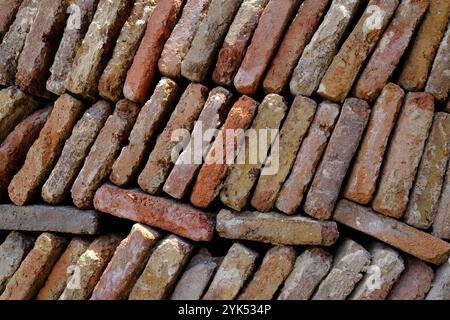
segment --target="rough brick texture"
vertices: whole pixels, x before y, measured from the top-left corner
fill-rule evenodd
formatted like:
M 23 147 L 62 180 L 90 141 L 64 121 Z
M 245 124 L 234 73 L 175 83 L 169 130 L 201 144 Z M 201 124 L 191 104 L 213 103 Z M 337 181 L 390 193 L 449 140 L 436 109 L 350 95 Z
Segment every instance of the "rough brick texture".
M 2 7 L 0 10 L 0 43 L 7 32 L 8 31 L 10 26 L 13 22 L 17 12 L 22 2 L 22 0 L 6 0 L 2 3 Z
M 448 165 L 446 175 L 443 183 L 442 190 L 436 215 L 435 220 L 433 224 L 433 234 L 438 237 L 445 239 L 450 240 L 450 170 Z
M 450 261 L 446 261 L 448 262 L 444 264 L 436 270 L 435 277 L 431 285 L 431 288 L 427 295 L 425 299 L 428 300 L 450 300 Z

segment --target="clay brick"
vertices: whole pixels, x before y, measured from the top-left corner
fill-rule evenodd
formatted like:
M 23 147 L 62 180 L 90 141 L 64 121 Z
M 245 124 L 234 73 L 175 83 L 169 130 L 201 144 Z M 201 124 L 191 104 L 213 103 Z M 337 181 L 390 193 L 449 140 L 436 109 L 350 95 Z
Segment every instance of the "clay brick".
M 135 104 L 127 100 L 121 100 L 117 103 L 113 114 L 108 117 L 104 126 L 100 131 L 86 159 L 82 168 L 71 189 L 72 198 L 75 205 L 80 208 L 87 208 L 91 206 L 95 191 L 107 178 L 111 172 L 114 161 L 118 157 L 119 152 L 130 132 L 139 111 L 139 107 Z
M 329 219 L 333 211 L 344 179 L 353 157 L 357 150 L 370 114 L 370 110 L 368 104 L 362 100 L 350 98 L 345 101 L 341 113 L 334 129 L 322 160 L 318 168 L 306 198 L 304 209 L 307 214 L 319 219 Z
M 92 20 L 99 0 L 72 0 L 67 10 L 70 15 L 68 16 L 66 25 L 59 46 L 55 55 L 53 63 L 50 69 L 50 76 L 46 83 L 46 89 L 54 94 L 61 95 L 65 92 L 68 75 L 77 52 Z
M 58 300 L 84 300 L 88 299 L 120 242 L 124 238 L 118 234 L 111 233 L 102 236 L 94 240 L 83 254 L 79 258 L 73 268 L 73 273 L 67 280 L 67 285 Z
M 194 82 L 204 82 L 207 78 L 209 72 L 214 62 L 217 53 L 238 9 L 244 0 L 211 0 L 207 14 L 200 24 L 193 40 L 190 48 L 183 60 L 181 67 L 181 72 L 182 76 Z
M 422 156 L 429 129 L 431 127 L 433 118 L 434 104 L 432 96 L 425 93 L 408 93 L 405 100 L 400 117 L 397 123 L 383 167 L 382 173 L 378 188 L 372 206 L 376 211 L 395 218 L 402 218 L 407 206 L 409 193 L 412 187 L 419 163 Z
M 404 94 L 403 90 L 397 85 L 391 83 L 386 85 L 374 106 L 360 147 L 353 166 L 350 172 L 349 179 L 345 188 L 344 196 L 348 199 L 361 204 L 367 204 L 372 200 L 376 187 L 382 164 L 390 136 L 395 124 L 403 102 Z
M 117 102 L 122 95 L 124 83 L 126 79 L 127 72 L 132 64 L 134 58 L 144 34 L 150 14 L 152 13 L 158 1 L 156 0 L 136 0 L 132 10 L 127 20 L 123 26 L 114 48 L 111 59 L 109 61 L 99 80 L 99 94 L 106 99 Z
M 59 204 L 64 200 L 68 193 L 82 166 L 87 155 L 99 132 L 103 126 L 107 118 L 111 113 L 110 105 L 104 101 L 99 101 L 87 110 L 82 117 L 77 123 L 74 128 L 71 135 L 65 144 L 60 157 L 43 187 L 41 194 L 45 202 L 52 204 Z
M 240 130 L 245 131 L 251 123 L 258 106 L 257 102 L 246 96 L 242 96 L 234 105 L 231 109 L 227 118 L 206 157 L 205 163 L 200 170 L 190 198 L 191 203 L 200 208 L 207 208 L 217 196 L 220 191 L 228 169 L 230 161 L 235 160 L 231 155 L 235 155 L 244 138 L 243 134 L 240 137 L 232 135 L 230 130 Z
M 130 100 L 139 103 L 144 103 L 147 99 L 150 93 L 158 72 L 158 60 L 162 52 L 165 43 L 169 37 L 180 15 L 184 0 L 166 0 L 157 2 L 155 7 L 148 19 L 146 30 L 135 56 L 131 66 L 128 71 L 123 88 L 123 95 Z
M 181 79 L 181 64 L 185 57 L 191 46 L 191 43 L 198 29 L 201 22 L 207 14 L 210 2 L 210 0 L 187 0 L 180 18 L 173 30 L 162 51 L 158 64 L 159 71 L 165 76 L 175 79 Z
M 202 110 L 208 90 L 206 87 L 199 84 L 191 84 L 186 90 L 176 107 L 165 127 L 164 131 L 158 137 L 156 144 L 151 153 L 144 169 L 141 173 L 138 180 L 140 186 L 146 191 L 151 194 L 156 194 L 160 192 L 171 170 L 176 159 L 172 154 L 174 150 L 180 143 L 173 140 L 172 136 L 176 131 L 182 129 L 191 131 Z
M 408 46 L 415 31 L 427 9 L 429 4 L 429 0 L 410 0 L 401 2 L 391 22 L 385 31 L 371 57 L 361 74 L 355 86 L 355 93 L 356 97 L 370 101 L 375 100 L 385 86 L 398 64 Z
M 231 239 L 237 239 L 250 240 L 274 244 L 275 245 L 323 245 L 328 246 L 333 244 L 338 238 L 339 234 L 337 226 L 334 222 L 326 221 L 319 221 L 306 217 L 298 215 L 294 216 L 288 216 L 274 212 L 265 213 L 248 211 L 246 212 L 237 213 L 226 209 L 222 209 L 217 216 L 217 224 L 216 229 L 221 237 Z
M 251 200 L 251 205 L 259 211 L 266 212 L 273 209 L 276 200 L 280 190 L 292 167 L 304 136 L 307 132 L 313 120 L 316 111 L 317 105 L 313 100 L 298 95 L 295 99 L 284 122 L 279 135 L 279 148 L 272 150 L 265 164 L 265 168 L 270 168 L 273 166 L 278 169 L 271 175 L 262 175 L 260 176 Z
M 437 236 L 437 237 L 445 239 L 450 240 L 450 170 L 448 165 L 446 176 L 442 188 L 439 204 L 436 215 L 435 220 L 433 224 L 433 235 Z
M 117 248 L 112 258 L 94 289 L 91 300 L 122 300 L 127 298 L 130 291 L 143 269 L 150 255 L 151 250 L 156 243 L 160 236 L 160 233 L 148 227 L 138 224 L 134 224 L 130 233 L 120 244 Z
M 97 192 L 95 197 L 94 204 L 97 210 L 111 214 L 118 217 L 128 219 L 162 229 L 196 241 L 210 241 L 213 236 L 215 224 L 215 217 L 208 213 L 203 212 L 188 205 L 177 202 L 173 200 L 149 195 L 139 191 L 127 190 L 121 189 L 111 185 L 103 185 Z
M 121 29 L 127 18 L 133 2 L 129 0 L 99 0 L 97 8 L 91 23 L 85 36 L 77 52 L 69 73 L 66 85 L 67 90 L 88 100 L 94 100 L 98 90 L 98 82 L 105 67 L 108 59 L 113 49 L 116 39 L 119 34 Z
M 2 7 L 0 10 L 0 43 L 7 32 L 8 31 L 10 26 L 13 22 L 17 12 L 22 2 L 22 0 L 6 0 L 2 2 Z
M 212 138 L 206 140 L 206 131 L 219 128 L 225 119 L 230 108 L 232 95 L 229 91 L 221 87 L 217 87 L 211 91 L 200 115 L 192 131 L 190 140 L 183 152 L 179 156 L 163 187 L 164 191 L 176 199 L 181 199 L 186 193 L 192 181 L 195 177 L 197 171 L 200 167 L 203 160 L 203 155 L 208 153 Z
M 421 91 L 425 86 L 429 72 L 437 50 L 446 28 L 450 14 L 450 2 L 446 0 L 434 0 L 430 2 L 429 8 L 419 29 L 416 35 L 414 43 L 406 56 L 405 61 L 398 79 L 398 84 L 408 91 Z
M 89 210 L 82 211 L 73 207 L 59 206 L 61 207 L 55 207 L 40 205 L 33 205 L 20 207 L 12 205 L 6 204 L 0 206 L 2 214 L 0 216 L 0 229 L 9 230 L 38 231 L 46 231 L 77 234 L 96 234 L 100 232 L 103 224 L 101 216 L 98 212 Z
M 370 254 L 361 246 L 352 240 L 348 239 L 344 239 L 340 246 L 338 247 L 331 270 L 324 280 L 320 284 L 316 292 L 312 298 L 314 300 L 345 300 L 353 290 L 356 284 L 361 280 L 369 265 L 371 260 Z
M 444 264 L 436 270 L 435 277 L 431 285 L 431 288 L 427 295 L 425 299 L 428 300 L 450 300 L 450 260 Z
M 265 93 L 274 93 L 281 94 L 286 88 L 296 65 L 299 60 L 306 45 L 308 44 L 318 27 L 322 17 L 331 1 L 327 0 L 305 0 L 302 4 L 295 18 L 289 27 L 277 53 L 271 64 L 263 83 Z
M 28 153 L 24 165 L 12 180 L 8 188 L 9 196 L 12 201 L 17 205 L 23 205 L 31 200 L 34 195 L 39 191 L 39 189 L 46 180 L 59 156 L 65 141 L 69 136 L 84 107 L 84 104 L 67 94 L 63 94 L 59 99 L 55 101 L 53 109 L 38 138 L 33 144 Z
M 407 225 L 392 218 L 376 213 L 369 208 L 363 207 L 346 200 L 341 200 L 338 204 L 335 211 L 333 219 L 338 222 L 352 228 L 369 235 L 398 249 L 414 256 L 422 260 L 438 265 L 443 263 L 450 257 L 450 244 L 429 234 Z
M 190 243 L 174 235 L 170 235 L 161 242 L 155 249 L 150 257 L 144 270 L 131 291 L 129 300 L 159 300 L 166 299 L 176 281 L 184 266 L 188 260 L 192 251 L 193 247 Z
M 72 239 L 64 252 L 55 264 L 44 285 L 40 290 L 36 297 L 37 300 L 58 300 L 58 299 L 64 290 L 67 284 L 67 281 L 74 272 L 73 268 L 82 254 L 86 251 L 90 244 L 90 240 L 77 237 Z
M 3 293 L 0 297 L 0 300 L 29 300 L 33 299 L 46 279 L 56 261 L 64 249 L 66 242 L 65 238 L 49 233 L 42 233 L 36 240 L 33 248 L 21 264 L 19 268 L 10 279 Z
M 312 295 L 319 284 L 328 273 L 331 267 L 333 258 L 328 252 L 320 248 L 315 247 L 304 251 L 297 259 L 293 270 L 286 280 L 279 296 L 278 295 L 278 300 L 308 300 Z
M 257 135 L 257 142 L 246 138 L 239 152 L 246 152 L 237 156 L 242 158 L 228 170 L 228 175 L 224 183 L 220 196 L 221 201 L 227 206 L 238 211 L 245 207 L 254 185 L 258 178 L 262 166 L 269 148 L 276 138 L 268 130 L 278 130 L 287 110 L 286 102 L 284 98 L 275 94 L 268 94 L 258 108 L 258 112 L 254 120 L 250 129 Z M 257 153 L 255 149 L 259 149 Z M 255 146 L 256 142 L 258 147 Z
M 205 300 L 231 300 L 235 298 L 251 274 L 258 256 L 258 253 L 250 249 L 239 243 L 234 243 L 229 250 L 227 254 L 224 258 L 209 287 L 203 298 Z
M 290 83 L 290 90 L 293 95 L 299 95 L 310 96 L 315 92 L 319 85 L 321 80 L 337 51 L 342 38 L 358 8 L 361 1 L 357 0 L 333 0 L 331 5 L 321 24 L 308 45 L 305 48 L 294 70 Z
M 275 204 L 276 208 L 281 211 L 288 214 L 294 214 L 300 206 L 303 200 L 304 194 L 312 179 L 316 170 L 318 164 L 328 143 L 328 139 L 339 115 L 340 109 L 339 105 L 327 102 L 322 102 L 319 106 L 312 124 L 298 152 L 290 174 L 282 186 Z
M 273 247 L 267 252 L 258 270 L 238 298 L 240 300 L 271 300 L 278 289 L 291 272 L 294 266 L 295 259 L 297 254 L 292 247 L 280 246 L 282 247 Z
M 216 65 L 212 75 L 212 78 L 215 83 L 219 85 L 230 86 L 233 84 L 233 80 L 240 66 L 243 59 L 249 43 L 257 26 L 262 13 L 269 0 L 244 0 L 239 8 L 229 29 L 221 49 L 219 53 Z
M 436 215 L 448 161 L 450 154 L 450 114 L 439 112 L 434 114 L 434 119 L 430 134 L 426 143 L 425 147 L 414 186 L 411 192 L 405 216 L 405 222 L 417 228 L 427 229 L 432 225 Z

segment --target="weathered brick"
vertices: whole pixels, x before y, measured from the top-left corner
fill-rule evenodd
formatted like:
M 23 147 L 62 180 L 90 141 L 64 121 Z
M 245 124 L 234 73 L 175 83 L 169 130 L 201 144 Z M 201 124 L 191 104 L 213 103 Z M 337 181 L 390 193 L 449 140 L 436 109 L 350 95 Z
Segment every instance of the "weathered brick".
M 433 235 L 437 236 L 437 237 L 445 239 L 450 240 L 450 170 L 448 165 L 446 176 L 444 182 L 442 186 L 442 190 L 436 215 L 433 225 Z
M 232 95 L 229 91 L 221 87 L 217 87 L 210 91 L 208 98 L 191 134 L 190 140 L 183 152 L 179 156 L 163 187 L 164 191 L 176 199 L 181 199 L 186 193 L 193 179 L 203 160 L 203 154 L 207 154 L 212 138 L 206 140 L 206 131 L 219 128 L 225 119 L 230 107 Z
M 337 51 L 342 38 L 358 8 L 361 1 L 357 0 L 333 0 L 331 5 L 321 24 L 308 45 L 305 48 L 294 70 L 290 83 L 290 90 L 293 95 L 299 95 L 310 96 L 315 92 L 319 85 L 321 80 Z
M 409 193 L 412 187 L 419 163 L 422 156 L 429 129 L 431 127 L 433 118 L 434 104 L 432 96 L 425 93 L 408 93 L 405 100 L 401 113 L 391 140 L 390 147 L 387 153 L 378 187 L 372 206 L 377 211 L 391 217 L 402 218 L 407 206 Z
M 363 207 L 346 200 L 341 200 L 338 204 L 334 213 L 334 220 L 349 227 L 369 235 L 398 249 L 414 256 L 422 260 L 438 265 L 443 263 L 450 257 L 450 244 L 433 236 L 394 219 L 377 213 L 367 207 Z
M 204 300 L 231 300 L 235 298 L 251 274 L 258 256 L 258 253 L 250 249 L 239 243 L 235 243 L 231 247 L 221 264 L 212 281 L 207 291 L 203 297 Z
M 181 66 L 181 72 L 182 76 L 194 82 L 204 82 L 207 78 L 209 72 L 214 62 L 215 57 L 230 26 L 237 11 L 243 0 L 211 0 L 207 14 L 200 24 L 197 33 L 192 41 L 191 46 L 184 59 Z
M 42 233 L 36 240 L 33 248 L 23 261 L 18 269 L 10 279 L 3 293 L 0 297 L 0 300 L 29 300 L 33 299 L 46 279 L 56 261 L 64 249 L 66 242 L 65 238 L 49 233 Z
M 0 43 L 7 32 L 8 31 L 10 26 L 13 22 L 17 12 L 22 2 L 22 0 L 6 0 L 2 2 L 2 7 L 0 10 Z
M 110 105 L 104 101 L 99 101 L 87 110 L 82 117 L 77 123 L 74 128 L 71 135 L 65 144 L 60 157 L 43 187 L 41 193 L 42 197 L 47 203 L 54 204 L 59 204 L 64 200 L 68 193 L 82 166 L 87 155 L 99 132 L 103 126 L 107 118 L 111 113 Z
M 150 257 L 144 270 L 131 291 L 129 300 L 161 300 L 166 298 L 170 292 L 178 277 L 189 258 L 192 251 L 193 247 L 190 243 L 174 235 L 170 235 L 161 242 L 155 249 Z
M 293 270 L 286 280 L 284 285 L 278 298 L 278 300 L 308 300 L 312 295 L 319 284 L 328 273 L 331 267 L 333 258 L 328 252 L 320 248 L 315 247 L 310 249 L 305 250 L 297 259 Z
M 53 109 L 38 138 L 33 144 L 28 153 L 24 165 L 12 180 L 8 188 L 9 196 L 12 201 L 17 205 L 23 205 L 31 200 L 45 181 L 50 173 L 61 152 L 65 141 L 70 135 L 72 130 L 83 110 L 84 104 L 67 94 L 63 94 L 59 99 L 55 101 Z
M 149 195 L 139 191 L 121 189 L 111 185 L 103 185 L 97 192 L 95 197 L 94 204 L 97 210 L 111 214 L 118 217 L 128 219 L 145 224 L 163 229 L 196 241 L 210 241 L 213 236 L 215 224 L 215 217 L 208 213 L 203 212 L 188 205 L 177 202 L 173 200 Z
M 306 217 L 298 215 L 294 216 L 288 216 L 274 212 L 265 213 L 248 211 L 237 213 L 226 209 L 222 209 L 217 216 L 217 224 L 216 228 L 220 236 L 224 238 L 250 240 L 281 245 L 323 245 L 328 246 L 333 244 L 338 238 L 339 234 L 337 226 L 334 222 L 326 221 L 319 221 Z
M 332 134 L 324 155 L 318 168 L 306 198 L 304 209 L 307 214 L 319 219 L 329 219 L 333 211 L 344 179 L 353 157 L 357 150 L 370 114 L 370 110 L 368 104 L 362 100 L 352 98 L 348 98 L 345 102 L 335 128 Z
M 135 104 L 127 100 L 121 100 L 117 103 L 113 114 L 108 117 L 104 126 L 100 131 L 86 159 L 82 168 L 71 189 L 72 198 L 75 205 L 80 208 L 87 208 L 91 206 L 95 191 L 107 178 L 111 172 L 114 161 L 118 155 L 120 150 L 129 134 L 139 111 L 139 107 Z
M 207 208 L 219 194 L 229 166 L 230 161 L 234 160 L 238 148 L 241 144 L 244 138 L 244 134 L 238 136 L 239 132 L 233 130 L 242 130 L 241 134 L 247 129 L 253 119 L 255 113 L 258 106 L 257 102 L 246 96 L 242 96 L 234 105 L 231 109 L 227 118 L 206 157 L 205 162 L 200 170 L 191 194 L 190 201 L 196 206 L 202 208 Z
M 404 94 L 403 90 L 397 85 L 391 83 L 386 85 L 374 106 L 368 123 L 367 128 L 353 166 L 350 172 L 349 179 L 345 188 L 344 195 L 346 198 L 361 204 L 367 204 L 372 200 L 376 187 L 382 164 L 390 136 L 395 124 L 403 102 Z
M 160 233 L 148 227 L 136 223 L 132 228 L 130 233 L 120 244 L 117 248 L 112 258 L 94 289 L 91 300 L 122 300 L 127 298 L 130 291 L 146 264 L 151 252 L 151 250 L 156 243 L 160 236 Z
M 450 300 L 450 261 L 446 261 L 448 262 L 441 266 L 436 270 L 435 277 L 431 285 L 431 288 L 427 295 L 425 299 L 428 300 Z
M 278 289 L 291 272 L 294 266 L 295 259 L 297 254 L 292 247 L 280 246 L 282 247 L 273 247 L 267 252 L 258 270 L 238 298 L 240 300 L 271 300 Z
M 413 35 L 423 16 L 427 10 L 429 4 L 429 0 L 410 0 L 408 1 L 401 1 L 392 21 L 385 31 L 370 59 L 361 74 L 355 86 L 355 93 L 356 97 L 370 101 L 375 100 L 385 86 L 398 64 L 408 46 Z

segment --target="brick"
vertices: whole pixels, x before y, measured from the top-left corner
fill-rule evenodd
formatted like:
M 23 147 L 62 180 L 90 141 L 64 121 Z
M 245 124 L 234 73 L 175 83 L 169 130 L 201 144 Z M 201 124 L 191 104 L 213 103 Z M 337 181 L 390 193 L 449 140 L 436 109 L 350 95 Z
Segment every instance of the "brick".
M 176 159 L 172 153 L 180 143 L 173 139 L 172 135 L 176 134 L 178 130 L 186 130 L 191 131 L 202 110 L 208 89 L 204 86 L 199 84 L 191 84 L 186 90 L 180 100 L 166 125 L 164 130 L 159 136 L 146 164 L 138 179 L 139 185 L 146 191 L 151 194 L 155 194 L 160 193 L 165 181 L 169 175 Z
M 446 0 L 436 0 L 430 2 L 429 8 L 419 29 L 416 35 L 415 40 L 407 54 L 398 79 L 398 84 L 408 91 L 421 91 L 425 86 L 427 78 L 441 40 L 444 34 L 448 21 L 450 13 L 450 3 Z
M 83 40 L 77 52 L 69 73 L 66 85 L 67 90 L 87 100 L 94 100 L 98 90 L 98 82 L 107 63 L 107 59 L 110 57 L 113 47 L 122 27 L 126 20 L 133 2 L 129 0 L 99 0 L 95 14 Z
M 250 136 L 245 141 L 241 147 L 237 163 L 231 166 L 220 194 L 221 201 L 227 206 L 238 211 L 242 210 L 245 206 L 251 194 L 253 187 L 257 180 L 265 158 L 270 147 L 276 138 L 272 133 L 266 130 L 278 130 L 287 110 L 287 105 L 284 98 L 275 94 L 268 94 L 258 108 L 258 112 L 250 128 L 256 136 L 257 141 L 250 141 Z M 255 151 L 257 145 L 258 152 Z
M 170 235 L 161 242 L 155 249 L 150 257 L 146 267 L 134 286 L 130 294 L 129 300 L 159 300 L 166 299 L 176 281 L 184 266 L 187 262 L 192 251 L 193 247 L 190 243 L 174 235 Z
M 343 181 L 345 177 L 351 161 L 357 150 L 370 114 L 370 110 L 368 104 L 362 100 L 350 98 L 345 101 L 341 113 L 334 129 L 324 155 L 318 168 L 306 198 L 304 206 L 304 211 L 308 214 L 319 219 L 329 219 L 335 206 Z
M 313 100 L 302 96 L 297 96 L 291 106 L 288 114 L 281 128 L 279 136 L 279 148 L 273 149 L 266 161 L 264 168 L 269 169 L 272 173 L 272 167 L 277 170 L 271 174 L 262 175 L 260 176 L 251 200 L 251 205 L 259 211 L 266 212 L 273 209 L 279 192 L 293 165 L 300 147 L 301 143 L 309 128 L 313 120 L 316 111 L 317 105 Z
M 280 246 L 282 247 L 273 247 L 267 252 L 259 268 L 238 298 L 240 300 L 271 300 L 278 289 L 291 272 L 294 266 L 295 259 L 297 254 L 292 247 Z
M 217 54 L 236 13 L 244 0 L 211 0 L 207 14 L 200 24 L 199 28 L 192 41 L 190 48 L 181 64 L 181 72 L 182 76 L 194 82 L 204 82 L 207 78 L 209 72 L 213 64 Z
M 450 244 L 431 235 L 403 223 L 392 218 L 376 213 L 369 208 L 363 207 L 346 200 L 341 200 L 336 208 L 333 219 L 342 224 L 371 236 L 396 248 L 412 255 L 422 260 L 438 265 L 444 263 L 450 255 Z
M 404 219 L 406 223 L 421 229 L 428 229 L 432 225 L 436 215 L 439 203 L 439 199 L 445 176 L 448 161 L 450 154 L 450 115 L 443 112 L 439 112 L 434 115 L 433 124 L 427 141 L 425 147 L 414 186 L 412 189 Z
M 56 204 L 63 202 L 79 172 L 83 165 L 85 159 L 99 132 L 103 126 L 111 112 L 110 105 L 104 101 L 99 101 L 87 110 L 82 117 L 77 123 L 74 128 L 71 135 L 66 142 L 59 158 L 49 177 L 42 188 L 41 196 L 47 203 Z
M 23 1 L 17 13 L 14 21 L 5 35 L 0 45 L 0 85 L 10 86 L 15 84 L 18 60 L 24 46 L 27 35 L 34 20 L 37 13 L 40 1 L 36 0 L 23 0 Z
M 434 280 L 431 285 L 431 288 L 427 295 L 425 299 L 428 300 L 450 300 L 450 260 L 448 262 L 439 267 L 436 271 Z
M 259 21 L 259 19 L 263 11 L 269 0 L 244 0 L 239 8 L 229 29 L 221 49 L 218 55 L 217 62 L 212 75 L 212 78 L 215 83 L 219 85 L 230 86 L 233 84 L 233 80 L 241 64 L 248 46 Z
M 210 3 L 210 0 L 187 0 L 181 16 L 179 20 L 165 44 L 158 63 L 159 70 L 164 76 L 175 79 L 181 79 L 181 66 L 184 59 L 191 46 L 192 41 L 198 29 L 201 22 L 207 14 Z
M 121 151 L 119 156 L 113 165 L 110 180 L 117 185 L 122 186 L 130 184 L 136 177 L 140 168 L 143 164 L 144 158 L 148 152 L 150 143 L 159 131 L 160 127 L 163 126 L 166 117 L 172 112 L 178 96 L 178 85 L 173 81 L 167 78 L 163 78 L 157 85 L 153 94 L 149 101 L 140 110 L 135 123 L 128 138 L 128 143 Z
M 211 91 L 200 115 L 191 133 L 191 137 L 188 144 L 178 158 L 163 187 L 164 191 L 176 199 L 180 199 L 185 195 L 203 160 L 203 155 L 208 152 L 212 138 L 207 139 L 206 132 L 210 130 L 219 128 L 225 119 L 230 108 L 232 95 L 229 91 L 221 87 L 217 87 Z
M 234 243 L 229 250 L 214 277 L 207 291 L 203 297 L 204 300 L 231 300 L 235 298 L 251 274 L 258 256 L 258 253 L 239 243 Z
M 67 10 L 69 14 L 61 41 L 55 55 L 53 63 L 50 69 L 50 76 L 46 83 L 46 89 L 54 94 L 61 95 L 65 92 L 68 75 L 77 52 L 92 20 L 99 0 L 72 0 Z
M 278 300 L 308 300 L 312 295 L 319 284 L 328 273 L 331 267 L 333 258 L 328 252 L 320 248 L 315 247 L 306 250 L 298 257 L 295 263 L 294 269 L 286 280 L 278 298 Z
M 85 300 L 89 298 L 94 288 L 123 237 L 119 234 L 111 233 L 99 237 L 92 242 L 84 253 L 79 258 L 73 268 L 73 273 L 67 280 L 67 285 L 58 300 Z
M 401 2 L 392 20 L 379 41 L 372 55 L 355 85 L 355 93 L 356 97 L 370 101 L 375 100 L 383 89 L 399 63 L 410 42 L 413 35 L 423 16 L 427 10 L 429 4 L 429 0 L 410 0 Z
M 307 135 L 304 139 L 298 152 L 290 174 L 282 186 L 275 204 L 276 208 L 281 211 L 288 214 L 293 214 L 297 211 L 301 204 L 305 193 L 313 177 L 319 162 L 327 145 L 329 136 L 330 136 L 340 112 L 340 106 L 329 102 L 322 102 L 319 106 L 313 121 Z
M 433 235 L 440 238 L 450 240 L 450 170 L 448 165 L 447 171 L 444 182 L 442 186 L 442 190 L 437 211 L 435 219 L 432 228 Z
M 208 250 L 202 248 L 197 255 L 192 258 L 183 274 L 177 284 L 171 296 L 170 300 L 200 300 L 204 292 L 215 272 L 219 264 L 221 259 L 212 257 Z
M 34 239 L 31 237 L 22 233 L 15 231 L 11 231 L 8 235 L 5 240 L 0 246 L 0 294 L 3 292 L 9 280 L 14 274 L 20 266 L 21 263 L 33 245 Z
M 356 284 L 361 280 L 369 265 L 371 260 L 370 254 L 362 246 L 347 238 L 341 244 L 338 248 L 334 260 L 333 265 L 329 273 L 320 284 L 316 292 L 312 298 L 314 300 L 345 300 L 353 290 Z
M 265 213 L 248 211 L 246 212 L 237 213 L 226 209 L 222 209 L 217 216 L 217 224 L 216 229 L 221 237 L 229 239 L 239 239 L 256 241 L 278 245 L 323 245 L 328 246 L 333 244 L 338 238 L 339 234 L 337 226 L 334 222 L 326 221 L 319 221 L 299 215 L 293 216 L 288 216 L 274 212 Z
M 120 100 L 116 105 L 114 113 L 108 117 L 104 126 L 100 131 L 86 159 L 82 168 L 71 189 L 72 199 L 75 205 L 80 208 L 87 208 L 91 206 L 95 191 L 106 180 L 110 173 L 114 162 L 118 155 L 120 150 L 129 134 L 139 111 L 139 107 L 135 104 L 127 100 Z
M 100 95 L 106 99 L 116 102 L 121 98 L 124 84 L 128 70 L 132 64 L 134 58 L 144 34 L 150 14 L 152 13 L 158 1 L 156 0 L 136 0 L 129 16 L 122 28 L 119 36 L 116 42 L 111 58 L 108 62 L 105 69 L 100 77 L 98 89 Z
M 20 122 L 0 146 L 0 199 L 7 193 L 7 188 L 14 175 L 19 171 L 25 160 L 27 152 L 31 146 L 38 137 L 40 132 L 44 125 L 51 111 L 51 107 L 47 107 L 37 111 Z
M 134 59 L 127 73 L 126 79 L 123 88 L 123 95 L 130 100 L 139 103 L 144 103 L 150 94 L 158 73 L 158 60 L 162 52 L 165 43 L 168 39 L 180 15 L 184 0 L 167 0 L 157 2 L 155 7 L 149 17 L 145 33 L 134 57 Z
M 73 269 L 81 255 L 85 253 L 91 242 L 90 240 L 77 237 L 74 237 L 70 242 L 66 249 L 55 264 L 43 286 L 39 291 L 36 297 L 37 300 L 57 300 L 65 289 L 68 280 L 74 271 Z
M 127 298 L 130 291 L 146 264 L 151 252 L 151 250 L 156 243 L 160 236 L 159 232 L 143 225 L 135 224 L 132 228 L 130 233 L 120 244 L 117 248 L 111 260 L 99 280 L 92 293 L 91 300 L 122 300 Z
M 196 241 L 210 241 L 213 236 L 215 224 L 215 217 L 211 214 L 201 211 L 190 206 L 173 200 L 149 195 L 139 191 L 121 189 L 111 185 L 104 185 L 97 191 L 94 202 L 95 208 L 100 211 L 111 214 L 117 217 L 128 219 L 162 229 Z
M 31 200 L 33 196 L 37 193 L 46 180 L 58 158 L 63 147 L 65 141 L 70 135 L 72 130 L 84 108 L 84 104 L 67 94 L 63 94 L 59 99 L 55 101 L 53 109 L 38 138 L 33 144 L 28 153 L 24 165 L 12 180 L 8 188 L 9 196 L 15 205 L 23 205 Z
M 46 279 L 56 261 L 64 249 L 66 241 L 65 238 L 49 233 L 42 233 L 36 240 L 33 248 L 23 261 L 18 269 L 10 279 L 3 293 L 0 297 L 0 300 L 29 300 L 33 299 Z
M 330 1 L 328 0 L 305 0 L 302 4 L 297 14 L 286 33 L 278 51 L 275 56 L 268 71 L 263 83 L 265 93 L 274 93 L 281 94 L 286 88 L 296 65 L 300 58 L 304 49 L 311 39 L 318 27 Z
M 390 82 L 383 90 L 376 102 L 372 110 L 370 119 L 360 147 L 354 163 L 351 169 L 347 183 L 344 192 L 344 196 L 348 199 L 361 204 L 367 204 L 372 200 L 376 187 L 382 164 L 390 136 L 398 117 L 403 102 L 404 94 L 403 90 L 398 86 Z
M 405 264 L 405 269 L 398 280 L 393 287 L 387 299 L 390 300 L 422 300 L 431 287 L 431 283 L 434 277 L 434 272 L 432 268 L 425 263 L 417 259 L 407 256 L 404 258 Z
M 0 43 L 7 32 L 8 31 L 10 26 L 13 22 L 17 12 L 22 2 L 22 0 L 6 0 L 2 3 L 2 7 L 0 10 Z
M 337 51 L 340 43 L 352 19 L 356 12 L 361 1 L 357 0 L 334 0 L 323 20 L 310 42 L 305 48 L 294 70 L 290 83 L 290 90 L 293 95 L 299 95 L 310 96 L 315 92 L 319 85 L 321 80 Z
M 414 180 L 428 135 L 429 129 L 432 125 L 434 106 L 433 99 L 431 95 L 424 93 L 408 93 L 390 143 L 390 147 L 387 153 L 378 187 L 372 206 L 376 211 L 395 218 L 400 218 L 403 216 L 407 206 L 409 193 L 413 185 Z
M 234 132 L 238 134 L 236 130 L 242 130 L 242 134 L 247 129 L 253 119 L 255 113 L 258 106 L 257 102 L 246 96 L 242 96 L 232 107 L 227 118 L 206 157 L 205 162 L 201 168 L 198 175 L 190 197 L 191 203 L 200 208 L 207 208 L 219 194 L 229 166 L 230 161 L 234 160 L 236 153 L 244 138 L 244 135 L 238 136 L 234 136 Z
M 0 229 L 9 230 L 38 231 L 46 231 L 77 234 L 96 234 L 101 231 L 103 223 L 101 215 L 97 212 L 90 210 L 81 211 L 73 207 L 63 206 L 55 207 L 43 205 L 32 205 L 20 207 L 8 204 L 0 205 L 1 212 L 0 219 Z

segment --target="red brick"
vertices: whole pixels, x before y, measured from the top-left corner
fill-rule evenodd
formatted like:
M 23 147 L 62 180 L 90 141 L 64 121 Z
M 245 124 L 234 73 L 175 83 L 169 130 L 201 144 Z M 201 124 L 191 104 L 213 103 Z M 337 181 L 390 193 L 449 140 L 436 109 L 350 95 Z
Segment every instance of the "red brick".
M 0 8 L 0 43 L 7 32 L 8 31 L 10 26 L 13 22 L 17 12 L 22 2 L 22 0 L 5 0 L 2 4 L 2 8 Z
M 443 185 L 435 220 L 433 224 L 433 235 L 445 239 L 450 240 L 450 166 L 447 164 L 447 171 Z

